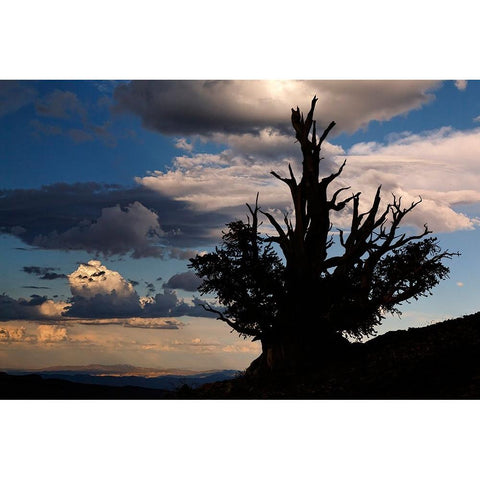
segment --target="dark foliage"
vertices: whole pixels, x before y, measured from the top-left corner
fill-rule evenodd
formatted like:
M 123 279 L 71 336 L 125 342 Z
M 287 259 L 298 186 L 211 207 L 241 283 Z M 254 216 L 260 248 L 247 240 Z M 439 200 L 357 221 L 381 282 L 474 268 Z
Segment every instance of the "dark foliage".
M 191 260 L 191 266 L 201 278 L 205 278 L 198 290 L 203 294 L 215 293 L 218 297 L 218 301 L 224 308 L 223 312 L 207 306 L 208 310 L 216 312 L 220 318 L 243 336 L 249 335 L 258 338 L 267 335 L 275 326 L 275 321 L 279 317 L 281 305 L 279 301 L 284 290 L 284 267 L 271 245 L 259 236 L 256 223 L 258 206 L 252 210 L 254 221 L 246 223 L 239 221 L 232 222 L 227 225 L 228 229 L 223 235 L 221 248 L 217 247 L 214 252 L 199 256 Z

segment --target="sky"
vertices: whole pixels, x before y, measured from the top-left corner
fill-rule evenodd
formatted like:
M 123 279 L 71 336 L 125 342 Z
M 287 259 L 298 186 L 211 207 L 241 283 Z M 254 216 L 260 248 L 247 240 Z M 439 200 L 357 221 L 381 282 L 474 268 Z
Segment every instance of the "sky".
M 260 205 L 274 214 L 289 210 L 289 196 L 284 184 L 270 175 L 269 171 L 287 172 L 289 162 L 298 174 L 302 160 L 290 126 L 290 108 L 298 106 L 307 112 L 313 95 L 318 95 L 316 116 L 319 127 L 337 122 L 324 147 L 320 173 L 327 175 L 347 158 L 347 164 L 337 184 L 361 192 L 364 210 L 381 184 L 383 201 L 388 203 L 393 192 L 409 204 L 421 197 L 423 202 L 405 219 L 405 228 L 415 232 L 427 223 L 444 248 L 462 253 L 446 263 L 452 272 L 427 298 L 402 306 L 403 316 L 387 318 L 378 332 L 425 325 L 480 310 L 478 295 L 480 262 L 476 247 L 479 239 L 480 211 L 480 82 L 460 80 L 434 81 L 315 81 L 179 80 L 149 81 L 17 81 L 0 81 L 0 295 L 0 368 L 44 368 L 49 366 L 127 363 L 141 367 L 201 370 L 230 368 L 245 369 L 260 352 L 259 343 L 241 339 L 222 322 L 207 316 L 201 305 L 206 300 L 196 292 L 199 281 L 187 267 L 188 259 L 217 245 L 226 222 L 246 217 L 245 202 L 253 202 L 258 191 Z M 348 215 L 335 217 L 335 227 L 348 226 Z

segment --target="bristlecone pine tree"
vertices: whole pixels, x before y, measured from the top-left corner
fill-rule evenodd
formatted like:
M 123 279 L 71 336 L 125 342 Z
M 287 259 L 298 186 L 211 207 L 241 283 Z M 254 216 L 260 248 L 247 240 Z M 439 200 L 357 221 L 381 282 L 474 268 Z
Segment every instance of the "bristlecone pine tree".
M 289 165 L 289 178 L 284 178 L 275 172 L 270 173 L 288 186 L 293 204 L 293 220 L 285 215 L 285 226 L 280 225 L 275 217 L 258 206 L 258 196 L 254 207 L 247 204 L 250 214 L 247 222 L 235 221 L 227 225 L 222 244 L 214 252 L 192 258 L 190 265 L 203 280 L 199 290 L 203 294 L 215 294 L 222 308 L 205 307 L 241 335 L 262 341 L 262 356 L 253 363 L 262 371 L 314 368 L 349 347 L 345 335 L 358 338 L 372 335 L 387 313 L 400 313 L 398 306 L 403 302 L 430 294 L 432 288 L 449 275 L 449 270 L 441 261 L 457 254 L 442 250 L 426 225 L 421 233 L 409 236 L 405 233 L 397 233 L 403 218 L 416 207 L 421 200 L 404 207 L 400 198 L 393 196 L 393 200 L 381 209 L 380 186 L 377 190 L 370 209 L 360 214 L 359 203 L 360 192 L 340 201 L 338 196 L 348 188 L 341 188 L 328 195 L 329 186 L 342 172 L 345 162 L 337 172 L 319 179 L 321 145 L 336 123 L 332 121 L 318 139 L 313 116 L 317 98 L 313 97 L 308 115 L 304 118 L 299 109 L 292 109 L 291 121 L 303 155 L 302 178 L 298 181 Z M 333 242 L 331 214 L 345 209 L 352 216 L 349 231 L 339 229 L 337 254 L 328 255 Z M 276 232 L 274 236 L 258 234 L 259 213 L 268 219 Z M 280 258 L 272 247 L 273 242 L 278 244 L 284 257 Z

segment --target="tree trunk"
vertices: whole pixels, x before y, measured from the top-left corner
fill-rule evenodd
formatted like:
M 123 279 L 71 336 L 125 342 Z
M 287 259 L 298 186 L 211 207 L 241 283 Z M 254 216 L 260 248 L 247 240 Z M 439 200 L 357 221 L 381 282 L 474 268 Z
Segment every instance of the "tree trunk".
M 262 354 L 247 368 L 247 373 L 255 375 L 294 373 L 298 372 L 317 371 L 342 358 L 348 353 L 350 342 L 338 333 L 321 333 L 315 329 L 310 332 L 301 331 L 297 336 L 291 332 L 267 341 L 262 339 Z

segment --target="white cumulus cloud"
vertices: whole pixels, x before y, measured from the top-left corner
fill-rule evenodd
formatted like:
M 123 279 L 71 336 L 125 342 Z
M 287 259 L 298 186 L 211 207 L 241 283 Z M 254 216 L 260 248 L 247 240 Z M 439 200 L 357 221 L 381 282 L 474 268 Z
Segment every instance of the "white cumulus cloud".
M 421 196 L 423 201 L 409 216 L 408 220 L 419 226 L 426 222 L 434 231 L 449 231 L 471 229 L 478 225 L 478 219 L 460 212 L 462 205 L 480 203 L 480 157 L 480 128 L 459 132 L 448 126 L 440 129 L 420 134 L 411 134 L 386 144 L 373 143 L 354 145 L 348 152 L 348 167 L 345 171 L 344 180 L 351 183 L 355 189 L 364 190 L 371 193 L 376 184 L 383 184 L 383 192 L 392 192 L 403 197 L 406 203 L 410 202 Z
M 120 273 L 110 269 L 97 260 L 92 260 L 80 265 L 74 272 L 67 276 L 72 294 L 71 304 L 65 313 L 63 317 L 73 317 L 77 319 L 91 319 L 95 322 L 100 319 L 112 319 L 112 323 L 118 323 L 122 318 L 122 324 L 127 327 L 142 328 L 177 329 L 182 323 L 167 317 L 196 316 L 207 317 L 212 315 L 206 312 L 202 307 L 202 301 L 195 297 L 190 304 L 178 297 L 175 291 L 165 288 L 162 293 L 158 293 L 154 296 L 140 297 L 131 283 L 124 279 Z
M 127 281 L 117 272 L 109 269 L 97 260 L 91 260 L 85 264 L 80 264 L 77 270 L 67 276 L 72 294 L 87 298 L 91 298 L 98 294 L 111 294 L 114 290 L 120 297 L 128 297 L 134 295 L 135 291 L 131 283 Z

